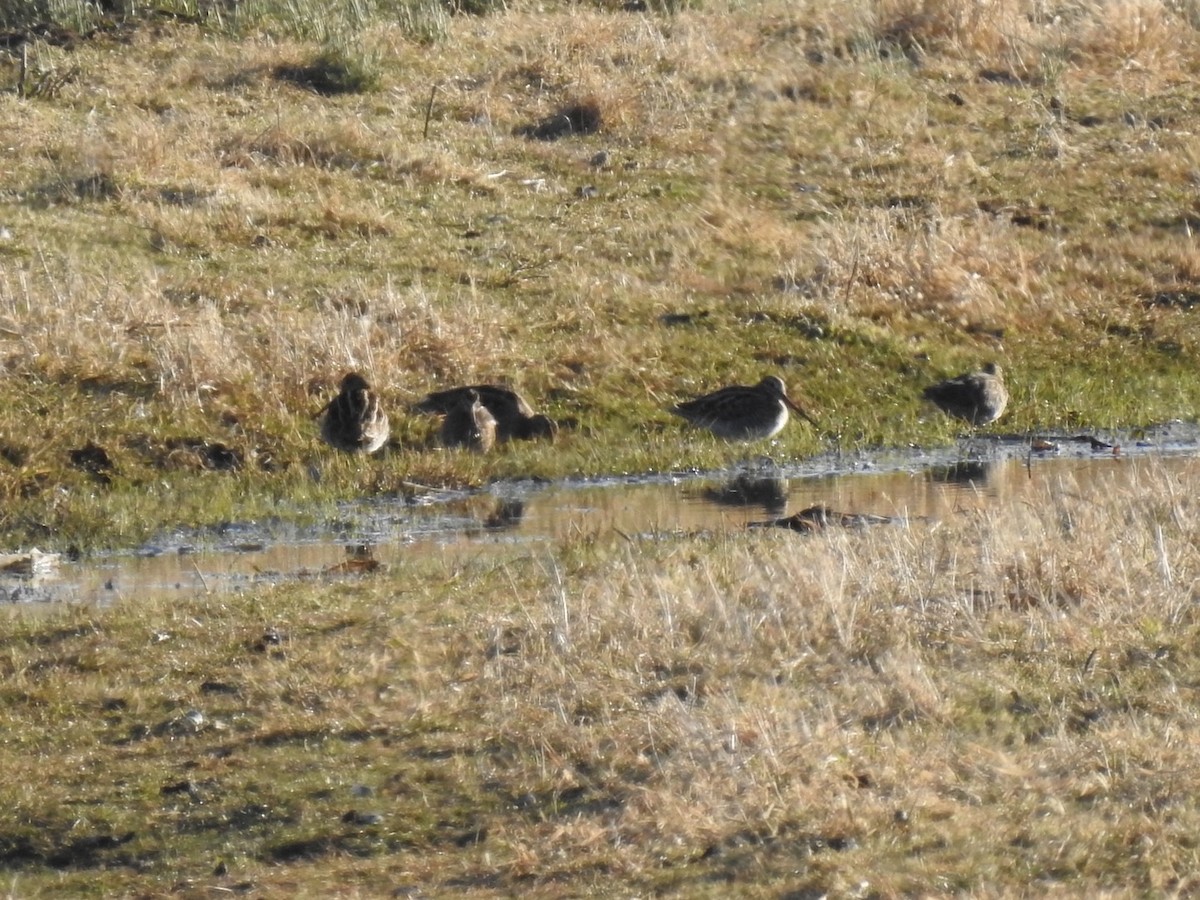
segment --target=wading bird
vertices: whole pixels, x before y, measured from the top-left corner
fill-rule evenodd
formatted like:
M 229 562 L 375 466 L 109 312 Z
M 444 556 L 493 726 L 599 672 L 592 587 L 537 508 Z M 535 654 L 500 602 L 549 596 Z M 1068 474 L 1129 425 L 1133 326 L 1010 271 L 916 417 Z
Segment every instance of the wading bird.
M 339 392 L 319 414 L 321 438 L 332 447 L 347 452 L 373 453 L 382 447 L 389 437 L 389 420 L 382 408 L 378 397 L 361 374 L 351 371 L 342 378 Z
M 502 442 L 517 439 L 529 439 L 554 436 L 557 432 L 557 426 L 550 418 L 542 414 L 537 414 L 521 394 L 510 388 L 488 384 L 481 384 L 464 387 L 452 388 L 431 393 L 412 408 L 417 412 L 448 415 L 451 410 L 461 405 L 469 392 L 474 392 L 482 404 L 496 421 L 496 439 Z
M 964 374 L 929 386 L 924 391 L 923 396 L 948 415 L 965 421 L 973 426 L 981 426 L 996 421 L 1005 411 L 1009 397 L 1003 378 L 1001 367 L 990 361 L 977 372 Z
M 719 437 L 730 440 L 750 441 L 770 437 L 778 433 L 787 423 L 790 409 L 816 427 L 817 423 L 811 416 L 789 398 L 783 381 L 776 376 L 767 376 L 755 386 L 729 386 L 704 396 L 678 404 L 670 410 L 694 425 L 706 428 Z
M 459 402 L 446 413 L 440 432 L 440 440 L 443 446 L 450 448 L 461 447 L 480 453 L 486 453 L 495 444 L 497 432 L 497 421 L 483 404 L 477 391 L 468 388 L 459 398 Z

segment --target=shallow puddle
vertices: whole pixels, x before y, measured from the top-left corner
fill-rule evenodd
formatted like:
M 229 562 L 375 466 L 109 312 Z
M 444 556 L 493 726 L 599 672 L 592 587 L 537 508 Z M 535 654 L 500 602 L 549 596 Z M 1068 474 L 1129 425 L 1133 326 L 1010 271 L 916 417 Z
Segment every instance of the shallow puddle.
M 0 602 L 113 602 L 151 595 L 193 596 L 300 578 L 338 578 L 402 563 L 418 554 L 457 557 L 491 554 L 504 558 L 537 552 L 546 543 L 596 536 L 648 537 L 677 532 L 740 530 L 752 522 L 770 521 L 819 504 L 838 512 L 936 520 L 974 509 L 1005 507 L 1052 483 L 1084 492 L 1134 485 L 1139 474 L 1156 465 L 1194 484 L 1200 472 L 1200 442 L 1193 426 L 1171 425 L 1146 434 L 1051 440 L 1054 446 L 1038 452 L 1028 438 L 978 440 L 947 450 L 824 456 L 783 466 L 760 459 L 722 473 L 681 473 L 546 484 L 502 483 L 474 493 L 432 492 L 419 503 L 367 501 L 338 509 L 335 524 L 318 527 L 244 524 L 214 532 L 184 536 L 136 551 L 40 565 L 37 575 L 0 574 Z

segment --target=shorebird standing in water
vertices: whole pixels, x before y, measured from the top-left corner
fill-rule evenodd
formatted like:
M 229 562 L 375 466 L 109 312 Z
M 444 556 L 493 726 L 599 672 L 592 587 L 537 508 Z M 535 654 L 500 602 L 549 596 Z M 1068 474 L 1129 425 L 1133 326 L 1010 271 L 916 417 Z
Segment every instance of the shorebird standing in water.
M 924 398 L 930 401 L 947 414 L 977 427 L 996 421 L 1005 411 L 1009 397 L 1004 381 L 1001 367 L 990 361 L 977 372 L 964 374 L 927 387 L 923 393 Z
M 323 440 L 336 449 L 353 453 L 359 452 L 372 453 L 380 449 L 389 438 L 389 420 L 382 408 L 378 397 L 361 374 L 352 371 L 343 377 L 339 392 L 318 415 L 320 419 L 320 433 Z
M 443 446 L 450 448 L 461 447 L 480 453 L 484 453 L 491 449 L 495 442 L 497 431 L 497 421 L 482 403 L 478 392 L 474 389 L 468 388 L 460 396 L 457 404 L 448 410 L 443 421 L 440 433 L 440 440 Z
M 787 423 L 790 409 L 816 427 L 816 421 L 788 397 L 784 383 L 779 377 L 771 375 L 764 378 L 755 386 L 729 386 L 706 395 L 674 406 L 671 411 L 694 425 L 706 428 L 719 437 L 729 440 L 751 441 L 770 437 L 778 433 Z
M 490 384 L 480 384 L 464 387 L 452 388 L 431 393 L 412 408 L 419 412 L 447 415 L 463 403 L 469 392 L 474 392 L 485 409 L 492 415 L 496 423 L 496 438 L 501 442 L 516 439 L 530 439 L 544 437 L 554 437 L 557 432 L 557 426 L 548 416 L 537 414 L 523 396 L 513 389 Z

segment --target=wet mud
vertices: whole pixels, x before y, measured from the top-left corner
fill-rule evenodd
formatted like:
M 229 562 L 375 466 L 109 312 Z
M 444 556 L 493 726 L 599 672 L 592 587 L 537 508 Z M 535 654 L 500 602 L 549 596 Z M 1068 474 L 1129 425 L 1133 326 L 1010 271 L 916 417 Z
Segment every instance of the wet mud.
M 316 525 L 246 522 L 204 531 L 179 531 L 135 550 L 92 556 L 78 561 L 16 553 L 0 559 L 0 604 L 116 603 L 153 595 L 188 597 L 301 579 L 357 577 L 385 566 L 400 566 L 420 555 L 513 557 L 543 552 L 547 544 L 611 535 L 636 540 L 689 532 L 714 532 L 775 524 L 805 532 L 833 524 L 868 525 L 935 521 L 974 510 L 1001 508 L 1057 481 L 1075 490 L 1110 489 L 1135 480 L 1149 466 L 1161 466 L 1191 481 L 1200 471 L 1200 428 L 1192 424 L 1172 423 L 1138 432 L 969 437 L 950 448 L 838 453 L 792 461 L 753 456 L 727 471 L 647 473 L 640 476 L 540 483 L 506 480 L 472 492 L 428 490 L 416 502 L 369 500 L 341 505 Z

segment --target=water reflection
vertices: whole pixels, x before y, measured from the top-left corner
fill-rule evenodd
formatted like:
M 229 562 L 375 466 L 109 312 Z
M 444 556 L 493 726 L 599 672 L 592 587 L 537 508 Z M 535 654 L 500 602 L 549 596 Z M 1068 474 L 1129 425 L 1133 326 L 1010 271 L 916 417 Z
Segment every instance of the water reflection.
M 525 501 L 519 498 L 511 497 L 498 499 L 493 510 L 486 517 L 483 523 L 486 528 L 493 529 L 506 529 L 519 527 L 525 512 Z
M 993 461 L 964 460 L 932 467 L 928 471 L 928 477 L 931 482 L 938 484 L 969 486 L 980 488 L 986 487 L 992 471 L 999 464 Z
M 328 575 L 357 575 L 370 573 L 378 570 L 384 566 L 374 555 L 374 547 L 368 543 L 344 546 L 346 558 L 341 562 L 329 565 L 322 570 L 321 574 Z
M 781 515 L 787 508 L 789 487 L 788 480 L 779 475 L 765 475 L 743 472 L 730 479 L 714 484 L 705 484 L 699 494 L 704 500 L 717 505 L 736 507 L 761 507 L 768 515 Z
M 889 472 L 879 459 L 837 460 L 842 472 L 740 472 L 724 477 L 649 477 L 639 482 L 507 484 L 445 502 L 414 506 L 403 501 L 365 503 L 337 509 L 322 528 L 244 525 L 122 554 L 41 566 L 37 576 L 0 575 L 0 602 L 66 601 L 103 603 L 136 599 L 151 593 L 187 596 L 300 578 L 351 576 L 402 565 L 419 554 L 446 557 L 497 553 L 503 558 L 542 552 L 546 542 L 683 532 L 741 530 L 751 522 L 810 531 L 835 525 L 852 527 L 940 518 L 1015 502 L 1048 484 L 1082 492 L 1112 490 L 1134 483 L 1145 467 L 1162 466 L 1190 484 L 1200 472 L 1200 460 L 1193 456 L 1113 456 L 1036 459 L 1026 456 L 1001 461 L 905 459 Z
M 831 527 L 846 528 L 863 528 L 880 525 L 893 524 L 906 524 L 912 520 L 895 517 L 866 513 L 839 512 L 819 503 L 787 517 L 766 521 L 750 522 L 747 527 L 754 528 L 774 527 L 787 529 L 801 533 L 814 533 Z

